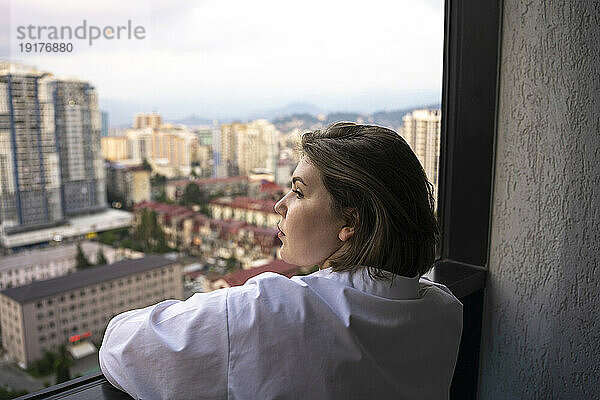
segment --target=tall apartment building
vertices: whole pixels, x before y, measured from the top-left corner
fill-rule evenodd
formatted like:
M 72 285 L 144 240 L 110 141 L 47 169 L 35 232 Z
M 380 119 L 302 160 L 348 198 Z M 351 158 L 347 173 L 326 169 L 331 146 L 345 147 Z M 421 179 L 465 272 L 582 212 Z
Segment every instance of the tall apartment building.
M 441 110 L 416 110 L 409 114 L 403 116 L 403 125 L 400 129 L 400 134 L 407 142 L 415 153 L 422 165 L 430 181 L 434 186 L 436 198 L 437 194 L 438 183 L 441 125 Z
M 109 136 L 101 138 L 101 152 L 103 159 L 111 161 L 119 161 L 129 159 L 129 150 L 130 144 L 128 138 L 123 136 Z
M 126 136 L 128 143 L 128 150 L 129 158 L 141 164 L 145 159 L 149 161 L 152 157 L 152 138 L 154 131 L 154 129 L 150 127 L 135 129 L 128 129 L 126 132 Z
M 221 125 L 220 133 L 218 142 L 219 148 L 218 154 L 219 154 L 218 164 L 217 168 L 218 178 L 230 176 L 239 176 L 239 168 L 237 162 L 237 150 L 238 152 L 237 141 L 239 132 L 245 130 L 245 125 L 240 123 L 233 123 L 231 124 L 225 124 Z
M 100 150 L 100 117 L 95 90 L 87 82 L 55 78 L 49 73 L 15 63 L 0 62 L 0 226 L 8 233 L 47 226 L 61 222 L 64 216 L 105 208 L 104 174 Z
M 109 120 L 109 116 L 108 112 L 104 111 L 100 111 L 101 115 L 101 136 L 104 137 L 109 136 L 109 126 L 110 128 Z
M 55 82 L 50 75 L 34 68 L 4 62 L 0 64 L 0 223 L 5 231 L 17 230 L 22 227 L 36 227 L 47 226 L 62 220 L 63 214 L 59 160 L 60 154 L 55 138 L 55 123 L 54 102 Z
M 163 125 L 160 129 L 154 131 L 152 135 L 152 160 L 157 170 L 164 175 L 169 177 L 178 176 L 188 176 L 191 172 L 191 164 L 193 160 L 193 155 L 197 152 L 198 142 L 198 137 L 186 128 L 167 125 Z
M 138 129 L 150 128 L 157 129 L 162 125 L 162 119 L 160 115 L 156 113 L 138 113 L 134 115 L 133 128 Z
M 277 153 L 276 148 L 277 130 L 274 125 L 263 119 L 243 124 L 241 123 L 225 124 L 221 126 L 220 145 L 220 163 L 229 167 L 231 164 L 236 171 L 228 171 L 230 175 L 233 173 L 241 175 L 248 175 L 252 169 L 268 169 L 273 172 L 276 168 L 276 164 Z
M 156 125 L 160 120 L 160 115 L 151 113 L 152 118 L 158 119 L 142 128 L 127 129 L 124 136 L 102 138 L 103 157 L 112 161 L 128 161 L 139 164 L 146 160 L 151 164 L 154 171 L 170 178 L 190 175 L 192 168 L 192 162 L 197 161 L 199 153 L 199 137 L 182 125 L 176 126 L 169 124 Z M 145 113 L 144 118 L 149 117 Z M 136 125 L 144 125 L 140 123 Z
M 196 127 L 195 132 L 198 137 L 199 141 L 199 145 L 208 146 L 212 146 L 213 136 L 215 129 L 211 127 L 205 127 L 203 128 L 197 128 Z
M 275 164 L 277 157 L 276 144 L 277 134 L 277 130 L 274 125 L 263 119 L 246 123 L 246 129 L 244 133 L 238 137 L 238 165 L 240 170 L 240 174 L 245 175 L 249 174 L 252 169 L 267 169 L 274 173 L 276 167 Z
M 63 203 L 63 212 L 67 215 L 74 215 L 106 208 L 105 178 L 102 158 L 100 148 L 100 134 L 101 122 L 96 91 L 89 83 L 77 80 L 58 80 L 55 84 L 55 96 L 54 101 L 56 128 L 56 137 L 59 150 Z
M 228 176 L 223 166 L 221 153 L 222 149 L 221 139 L 222 135 L 221 129 L 214 129 L 213 132 L 211 141 L 212 149 L 212 178 L 222 178 Z
M 159 256 L 150 256 L 141 259 L 120 261 L 112 264 L 90 268 L 76 273 L 15 288 L 6 289 L 0 293 L 0 315 L 2 326 L 2 345 L 13 358 L 24 368 L 43 355 L 45 350 L 56 351 L 60 345 L 84 338 L 97 343 L 101 341 L 105 329 L 110 319 L 115 315 L 131 309 L 144 307 L 166 299 L 183 299 L 183 265 Z

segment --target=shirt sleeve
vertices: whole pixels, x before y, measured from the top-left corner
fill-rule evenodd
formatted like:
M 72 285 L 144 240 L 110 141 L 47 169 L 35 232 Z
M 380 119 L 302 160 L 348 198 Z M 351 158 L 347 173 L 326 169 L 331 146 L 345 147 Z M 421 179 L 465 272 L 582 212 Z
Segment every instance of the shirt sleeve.
M 227 318 L 227 302 L 228 288 L 212 292 L 196 294 L 185 301 L 168 300 L 146 308 L 125 312 L 113 318 L 107 327 L 99 353 L 100 367 L 106 378 L 115 386 L 137 399 L 221 399 L 227 397 L 227 377 L 229 344 Z

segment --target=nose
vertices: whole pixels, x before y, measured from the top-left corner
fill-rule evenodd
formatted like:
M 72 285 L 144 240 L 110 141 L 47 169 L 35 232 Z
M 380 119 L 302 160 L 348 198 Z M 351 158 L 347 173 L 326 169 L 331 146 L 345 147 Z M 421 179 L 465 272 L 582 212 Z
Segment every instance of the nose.
M 280 199 L 280 200 L 276 202 L 273 208 L 274 211 L 278 214 L 283 217 L 285 217 L 287 212 L 287 207 L 285 203 L 285 200 L 287 196 L 287 194 Z

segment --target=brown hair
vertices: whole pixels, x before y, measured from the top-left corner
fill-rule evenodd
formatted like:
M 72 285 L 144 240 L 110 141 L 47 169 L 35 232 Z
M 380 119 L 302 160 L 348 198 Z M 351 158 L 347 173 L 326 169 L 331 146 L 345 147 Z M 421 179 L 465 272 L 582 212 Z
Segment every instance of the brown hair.
M 433 185 L 429 182 L 419 161 L 404 139 L 393 130 L 377 126 L 356 124 L 351 122 L 337 122 L 323 129 L 303 134 L 300 143 L 300 151 L 320 173 L 325 187 L 332 196 L 332 209 L 343 217 L 354 229 L 354 234 L 350 240 L 348 250 L 339 256 L 327 261 L 334 271 L 354 271 L 362 267 L 368 267 L 369 274 L 376 278 L 386 278 L 385 270 L 407 277 L 425 274 L 432 266 L 438 241 L 439 230 L 434 211 Z

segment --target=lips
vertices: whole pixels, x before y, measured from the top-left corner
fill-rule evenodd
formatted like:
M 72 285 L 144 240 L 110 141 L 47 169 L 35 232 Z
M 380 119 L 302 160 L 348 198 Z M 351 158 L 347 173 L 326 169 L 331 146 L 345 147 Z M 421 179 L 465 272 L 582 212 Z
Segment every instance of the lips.
M 278 237 L 285 236 L 285 235 L 279 226 L 280 225 L 277 225 L 278 231 L 279 229 L 278 236 Z

